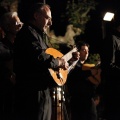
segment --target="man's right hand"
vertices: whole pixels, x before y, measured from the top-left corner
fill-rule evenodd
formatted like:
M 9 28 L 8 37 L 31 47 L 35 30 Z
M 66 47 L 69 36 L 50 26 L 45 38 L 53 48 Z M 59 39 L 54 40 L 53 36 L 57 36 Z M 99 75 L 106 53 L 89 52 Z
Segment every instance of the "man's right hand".
M 69 65 L 67 61 L 66 61 L 62 58 L 58 58 L 59 66 L 59 67 L 64 69 L 64 70 L 68 69 Z

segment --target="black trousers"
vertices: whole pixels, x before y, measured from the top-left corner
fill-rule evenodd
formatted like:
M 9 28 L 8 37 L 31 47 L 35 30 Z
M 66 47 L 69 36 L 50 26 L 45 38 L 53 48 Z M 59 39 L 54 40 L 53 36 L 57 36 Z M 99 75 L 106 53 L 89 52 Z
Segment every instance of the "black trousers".
M 29 89 L 23 89 L 25 90 L 21 89 L 20 91 L 20 89 L 16 91 L 15 102 L 15 120 L 50 120 L 51 118 L 51 98 L 49 89 L 44 90 L 40 91 L 37 91 Z

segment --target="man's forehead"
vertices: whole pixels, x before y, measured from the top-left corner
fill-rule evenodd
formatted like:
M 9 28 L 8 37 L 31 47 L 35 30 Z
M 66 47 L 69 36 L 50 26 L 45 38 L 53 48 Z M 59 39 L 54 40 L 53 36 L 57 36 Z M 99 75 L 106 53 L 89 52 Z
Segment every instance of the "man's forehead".
M 47 12 L 51 12 L 49 7 L 46 5 L 47 6 L 43 6 L 41 9 L 41 12 L 46 13 Z
M 85 46 L 81 46 L 81 49 L 89 49 L 88 46 L 84 45 Z
M 44 10 L 43 8 L 42 10 L 42 14 L 49 18 L 51 18 L 51 12 L 49 8 L 50 7 L 45 6 Z

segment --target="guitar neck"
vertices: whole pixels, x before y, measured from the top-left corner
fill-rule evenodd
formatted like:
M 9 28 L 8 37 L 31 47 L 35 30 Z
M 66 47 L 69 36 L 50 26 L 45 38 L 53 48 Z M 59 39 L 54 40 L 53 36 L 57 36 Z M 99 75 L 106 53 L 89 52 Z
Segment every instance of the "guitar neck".
M 70 72 L 76 65 L 78 61 L 79 60 L 77 60 L 73 62 L 71 66 L 69 66 L 68 71 L 69 74 Z
M 69 61 L 72 57 L 72 52 L 76 52 L 77 50 L 76 46 L 75 48 L 74 48 L 62 57 L 64 59 L 67 61 Z

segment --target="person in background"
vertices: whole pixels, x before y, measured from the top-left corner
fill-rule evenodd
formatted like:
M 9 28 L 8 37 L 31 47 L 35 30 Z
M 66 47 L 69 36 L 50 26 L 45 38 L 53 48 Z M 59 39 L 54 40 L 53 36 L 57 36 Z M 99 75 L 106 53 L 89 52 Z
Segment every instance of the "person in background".
M 0 87 L 2 91 L 1 96 L 1 102 L 2 105 L 1 109 L 2 113 L 1 117 L 2 116 L 4 120 L 11 120 L 13 119 L 14 107 L 14 92 L 15 78 L 15 74 L 13 70 L 13 45 L 17 32 L 21 29 L 22 25 L 22 24 L 17 14 L 17 12 L 5 12 L 1 17 L 0 23 L 1 23 L 2 36 L 1 40 L 0 49 L 1 49 L 0 56 L 0 77 L 2 84 L 1 82 L 1 87 Z M 4 36 L 3 34 L 4 32 Z
M 120 109 L 119 111 L 120 106 L 119 101 L 120 103 L 120 20 L 119 11 L 117 11 L 117 14 L 116 12 L 113 22 L 112 20 L 111 32 L 108 34 L 106 36 L 104 40 L 103 49 L 102 54 L 101 52 L 102 58 L 102 65 L 103 71 L 102 73 L 104 77 L 105 81 L 103 97 L 105 106 L 104 115 L 103 115 L 105 119 L 110 120 L 120 120 Z
M 73 58 L 68 62 L 71 63 L 74 59 L 78 60 L 75 66 L 71 71 L 68 76 L 67 83 L 68 90 L 70 95 L 71 115 L 71 120 L 78 120 L 76 119 L 83 120 L 97 120 L 97 114 L 96 105 L 94 99 L 93 99 L 95 95 L 96 89 L 96 87 L 100 84 L 101 80 L 100 75 L 101 71 L 100 67 L 99 69 L 96 69 L 93 65 L 93 68 L 91 65 L 87 66 L 85 66 L 85 63 L 88 57 L 89 53 L 89 44 L 81 41 L 78 46 L 79 46 L 78 51 L 73 53 Z
M 64 59 L 60 58 L 55 58 L 51 55 L 46 52 L 46 51 L 49 47 L 48 42 L 47 30 L 49 29 L 52 24 L 52 17 L 50 7 L 49 5 L 37 2 L 29 6 L 28 12 L 26 16 L 26 20 L 22 28 L 18 33 L 15 40 L 14 45 L 14 71 L 16 75 L 16 90 L 15 99 L 15 112 L 16 120 L 51 120 L 51 114 L 52 110 L 50 91 L 51 88 L 57 85 L 53 79 L 48 69 L 50 68 L 53 69 L 57 69 L 61 68 L 63 69 L 67 69 L 68 65 L 68 64 Z
M 18 31 L 21 29 L 23 24 L 20 19 L 17 12 L 13 11 L 15 12 L 7 12 L 1 16 L 1 27 L 3 30 L 5 35 L 4 35 L 6 39 L 10 39 L 8 40 L 12 43 L 14 43 L 14 40 Z

